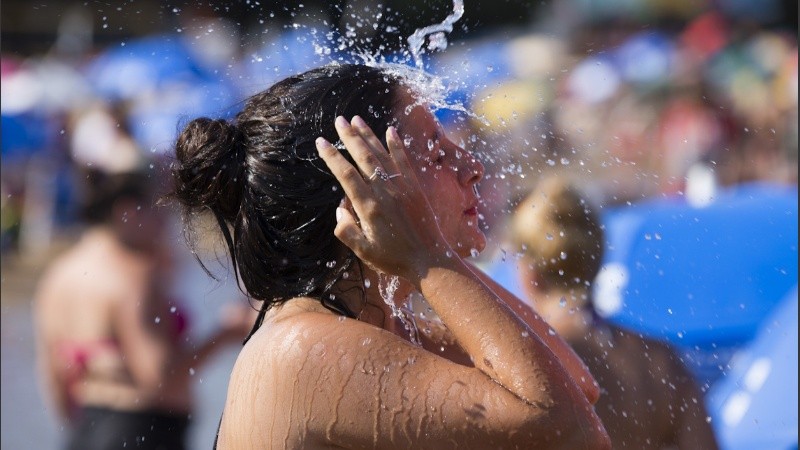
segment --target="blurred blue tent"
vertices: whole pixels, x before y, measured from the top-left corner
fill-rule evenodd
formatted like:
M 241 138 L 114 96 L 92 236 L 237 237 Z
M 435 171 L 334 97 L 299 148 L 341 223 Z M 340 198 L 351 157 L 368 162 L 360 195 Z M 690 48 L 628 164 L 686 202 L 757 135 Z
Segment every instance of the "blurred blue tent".
M 36 112 L 27 112 L 19 114 L 2 114 L 0 128 L 0 146 L 3 162 L 8 163 L 14 161 L 27 159 L 31 154 L 50 149 L 55 132 L 52 124 L 47 117 Z
M 241 75 L 237 81 L 242 91 L 249 95 L 262 91 L 278 81 L 282 79 L 343 58 L 343 52 L 339 50 L 338 33 L 324 28 L 318 29 L 303 27 L 289 28 L 282 31 L 273 39 L 266 42 L 253 54 L 247 55 L 239 64 L 238 70 Z
M 85 69 L 86 76 L 97 93 L 102 97 L 109 100 L 123 100 L 133 98 L 147 92 L 160 90 L 179 83 L 191 84 L 209 77 L 207 71 L 198 63 L 190 50 L 186 46 L 179 35 L 163 34 L 143 37 L 135 40 L 121 43 L 102 52 L 89 63 Z
M 798 291 L 796 286 L 765 321 L 753 342 L 734 357 L 729 373 L 708 392 L 707 404 L 721 448 L 728 450 L 747 450 L 752 449 L 775 450 L 796 449 L 798 444 Z
M 639 84 L 652 84 L 666 82 L 673 71 L 675 46 L 670 37 L 662 33 L 654 31 L 649 31 L 635 34 L 614 50 L 613 55 L 614 60 L 622 76 L 628 81 Z
M 604 218 L 608 246 L 603 267 L 595 283 L 595 301 L 600 312 L 612 321 L 647 335 L 667 340 L 683 351 L 687 364 L 701 380 L 710 384 L 725 371 L 727 361 L 739 347 L 752 340 L 763 321 L 798 282 L 798 204 L 797 187 L 768 184 L 746 184 L 722 192 L 713 203 L 703 207 L 694 207 L 680 198 L 656 200 L 605 211 Z
M 203 49 L 190 49 L 180 35 L 164 34 L 144 37 L 107 50 L 96 57 L 86 68 L 86 75 L 99 96 L 111 101 L 127 101 L 129 113 L 128 122 L 133 136 L 141 147 L 155 153 L 165 152 L 170 147 L 182 125 L 191 118 L 202 116 L 215 118 L 232 116 L 240 106 L 241 96 L 226 74 L 198 60 L 198 52 Z
M 452 104 L 459 104 L 469 107 L 475 95 L 480 95 L 485 88 L 511 78 L 513 71 L 511 67 L 507 48 L 495 40 L 485 39 L 465 42 L 458 42 L 451 44 L 447 51 L 430 56 L 430 61 L 425 63 L 425 67 L 430 67 L 430 71 L 437 76 L 443 77 L 449 89 L 449 94 L 445 101 Z M 438 119 L 446 123 L 456 119 L 458 113 L 444 109 L 437 114 Z M 423 56 L 429 55 L 423 52 Z

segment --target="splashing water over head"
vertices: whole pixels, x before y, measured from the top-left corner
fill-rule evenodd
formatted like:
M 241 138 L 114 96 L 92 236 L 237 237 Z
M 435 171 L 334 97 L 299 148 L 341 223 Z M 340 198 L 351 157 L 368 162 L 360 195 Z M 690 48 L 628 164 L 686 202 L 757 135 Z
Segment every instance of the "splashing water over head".
M 392 310 L 392 316 L 399 319 L 408 333 L 412 343 L 421 347 L 421 342 L 419 336 L 418 328 L 416 324 L 414 312 L 410 307 L 408 302 L 403 308 L 397 306 L 394 297 L 399 284 L 399 277 L 379 273 L 379 282 L 378 286 L 379 292 L 383 300 Z
M 417 29 L 412 35 L 407 38 L 408 48 L 397 61 L 389 61 L 383 55 L 360 52 L 355 53 L 356 57 L 362 60 L 365 65 L 382 69 L 388 74 L 404 81 L 404 83 L 412 92 L 415 102 L 407 106 L 405 112 L 406 116 L 416 106 L 426 105 L 433 111 L 445 109 L 462 113 L 485 123 L 485 119 L 466 108 L 462 102 L 448 100 L 448 96 L 459 87 L 457 81 L 435 75 L 426 71 L 421 56 L 424 52 L 423 45 L 427 36 L 429 39 L 428 50 L 443 50 L 447 48 L 448 43 L 445 32 L 452 32 L 454 23 L 464 15 L 464 7 L 463 0 L 453 0 L 453 11 L 440 23 Z
M 453 28 L 453 24 L 461 18 L 464 12 L 464 7 L 463 0 L 454 0 L 453 4 L 453 12 L 445 18 L 443 22 L 418 29 L 407 39 L 414 63 L 418 69 L 422 69 L 423 65 L 420 56 L 425 38 L 430 35 L 430 39 L 428 47 L 431 50 L 444 50 L 448 44 L 446 37 L 445 32 L 451 32 Z

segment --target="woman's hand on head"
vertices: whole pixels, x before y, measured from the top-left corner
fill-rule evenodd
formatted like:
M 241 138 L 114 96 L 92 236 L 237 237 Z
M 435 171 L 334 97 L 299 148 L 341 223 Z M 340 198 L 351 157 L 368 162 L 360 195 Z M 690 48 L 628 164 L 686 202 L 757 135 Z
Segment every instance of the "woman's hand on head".
M 317 140 L 318 152 L 341 184 L 353 208 L 337 208 L 337 226 L 334 232 L 341 241 L 355 252 L 358 257 L 376 269 L 383 272 L 401 276 L 414 283 L 433 261 L 452 253 L 438 226 L 433 212 L 417 180 L 400 137 L 394 127 L 389 127 L 386 134 L 387 150 L 363 120 L 356 115 L 350 124 L 345 118 L 340 116 L 336 120 L 335 126 L 340 138 L 357 164 L 353 166 L 339 151 L 323 138 Z

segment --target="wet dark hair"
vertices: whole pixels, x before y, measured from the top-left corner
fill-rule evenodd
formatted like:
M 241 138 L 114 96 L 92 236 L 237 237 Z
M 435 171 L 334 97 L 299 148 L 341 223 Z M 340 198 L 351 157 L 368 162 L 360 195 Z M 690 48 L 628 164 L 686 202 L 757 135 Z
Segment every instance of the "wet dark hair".
M 328 291 L 354 263 L 360 264 L 354 254 L 334 236 L 335 210 L 345 196 L 341 186 L 318 155 L 314 142 L 319 135 L 336 144 L 339 140 L 333 124 L 339 114 L 349 119 L 359 114 L 382 140 L 393 121 L 402 90 L 400 79 L 376 67 L 338 64 L 321 67 L 283 80 L 248 99 L 243 109 L 232 121 L 204 118 L 192 120 L 181 132 L 176 144 L 176 160 L 172 168 L 174 190 L 171 196 L 181 203 L 187 224 L 199 212 L 210 211 L 216 218 L 230 254 L 236 276 L 250 297 L 264 302 L 256 329 L 269 307 L 299 296 L 318 297 L 327 308 L 352 317 L 356 316 Z M 189 226 L 189 242 L 193 249 L 192 230 Z
M 90 225 L 100 225 L 109 223 L 113 219 L 112 214 L 115 203 L 124 199 L 128 199 L 142 203 L 142 207 L 153 207 L 155 190 L 154 183 L 146 173 L 138 171 L 111 173 L 96 169 L 88 169 L 83 172 L 84 183 L 80 211 L 80 215 L 84 222 Z

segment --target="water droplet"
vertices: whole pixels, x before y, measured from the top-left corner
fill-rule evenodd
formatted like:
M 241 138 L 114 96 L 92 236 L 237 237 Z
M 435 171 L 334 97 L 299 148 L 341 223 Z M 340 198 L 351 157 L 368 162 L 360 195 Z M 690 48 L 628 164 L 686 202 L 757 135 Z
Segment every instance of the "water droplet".
M 336 265 L 336 261 L 333 260 L 326 263 L 326 267 L 330 268 L 334 268 Z
M 367 278 L 365 278 L 364 281 L 364 287 L 368 289 L 371 285 L 371 281 Z
M 172 313 L 175 313 L 177 310 L 178 309 L 174 306 L 173 305 L 170 309 L 171 314 Z
M 565 307 L 567 303 L 567 301 L 565 297 L 561 297 L 559 301 L 559 306 L 561 307 Z
M 480 253 L 477 249 L 473 248 L 470 251 L 470 253 L 471 257 L 476 258 L 478 257 Z
M 160 316 L 156 316 L 154 320 L 154 321 L 156 324 L 160 323 L 161 319 Z
M 194 376 L 196 372 L 194 368 L 189 368 L 189 369 L 188 373 L 189 371 L 190 376 Z
M 672 315 L 673 314 L 673 310 L 670 308 L 667 309 L 668 314 Z
M 549 233 L 547 233 L 546 236 L 545 236 L 548 241 L 550 241 L 554 239 L 553 235 Z
M 551 336 L 555 336 L 556 334 L 555 330 L 553 328 L 549 328 L 548 330 L 548 334 Z
M 523 331 L 521 334 L 522 337 L 527 337 L 529 336 L 529 332 L 527 331 Z
M 567 258 L 567 253 L 562 251 L 561 253 L 560 251 L 560 259 L 562 260 L 566 260 Z

